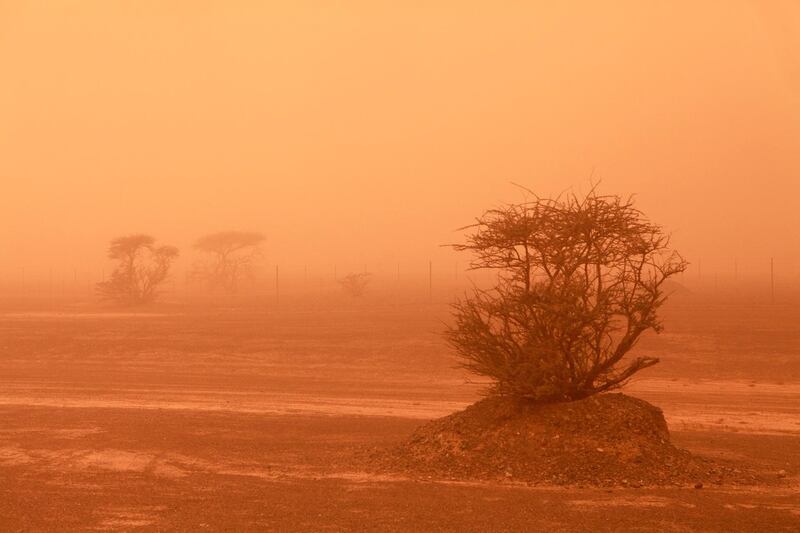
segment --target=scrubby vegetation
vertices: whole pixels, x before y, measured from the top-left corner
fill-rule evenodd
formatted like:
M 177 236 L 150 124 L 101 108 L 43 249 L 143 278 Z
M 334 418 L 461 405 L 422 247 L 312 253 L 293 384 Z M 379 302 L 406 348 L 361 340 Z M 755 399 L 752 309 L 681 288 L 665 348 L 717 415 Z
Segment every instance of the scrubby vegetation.
M 158 297 L 158 290 L 162 283 L 167 280 L 172 263 L 180 254 L 176 247 L 167 245 L 157 245 L 154 237 L 144 234 L 135 234 L 112 239 L 108 251 L 108 257 L 118 262 L 109 280 L 97 284 L 97 290 L 101 298 L 121 304 L 133 305 L 153 302 Z
M 456 349 L 466 369 L 492 380 L 492 394 L 540 402 L 575 400 L 620 387 L 636 373 L 659 362 L 657 358 L 641 356 L 630 359 L 625 358 L 646 330 L 661 331 L 662 325 L 657 312 L 666 299 L 665 281 L 686 269 L 687 263 L 677 252 L 669 250 L 669 237 L 635 208 L 632 199 L 598 195 L 594 189 L 585 196 L 548 199 L 534 196 L 528 201 L 487 210 L 471 227 L 465 243 L 454 245 L 454 249 L 473 253 L 472 269 L 492 269 L 498 272 L 497 285 L 489 290 L 476 290 L 454 304 L 454 324 L 446 333 L 447 340 Z

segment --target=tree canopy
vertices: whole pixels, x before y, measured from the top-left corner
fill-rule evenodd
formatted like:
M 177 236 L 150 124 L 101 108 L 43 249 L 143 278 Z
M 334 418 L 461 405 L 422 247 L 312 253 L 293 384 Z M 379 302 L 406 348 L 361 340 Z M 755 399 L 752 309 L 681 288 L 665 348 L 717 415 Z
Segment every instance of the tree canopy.
M 220 288 L 228 292 L 233 293 L 237 291 L 242 277 L 252 275 L 252 267 L 259 251 L 259 245 L 265 241 L 265 236 L 257 232 L 231 231 L 224 231 L 203 236 L 195 242 L 194 248 L 208 255 L 204 262 L 199 263 L 195 270 L 195 277 L 201 278 L 211 288 Z
M 154 237 L 144 234 L 134 234 L 116 238 L 111 241 L 108 250 L 108 257 L 118 262 L 109 279 L 98 284 L 97 290 L 101 298 L 125 304 L 139 304 L 153 302 L 158 294 L 158 287 L 167 279 L 172 262 L 179 254 L 177 247 L 166 245 L 157 245 Z
M 657 358 L 645 356 L 625 358 L 646 330 L 661 331 L 662 324 L 657 312 L 666 299 L 664 281 L 686 269 L 687 263 L 678 253 L 669 249 L 669 238 L 658 225 L 652 223 L 634 206 L 633 199 L 600 195 L 593 189 L 588 195 L 549 199 L 536 197 L 487 211 L 465 230 L 469 231 L 465 243 L 453 245 L 456 250 L 472 253 L 471 269 L 493 269 L 498 272 L 497 285 L 489 290 L 477 289 L 454 304 L 454 324 L 446 332 L 447 341 L 456 349 L 466 369 L 493 380 L 492 393 L 542 401 L 555 401 L 577 399 L 622 386 L 633 374 L 658 362 Z

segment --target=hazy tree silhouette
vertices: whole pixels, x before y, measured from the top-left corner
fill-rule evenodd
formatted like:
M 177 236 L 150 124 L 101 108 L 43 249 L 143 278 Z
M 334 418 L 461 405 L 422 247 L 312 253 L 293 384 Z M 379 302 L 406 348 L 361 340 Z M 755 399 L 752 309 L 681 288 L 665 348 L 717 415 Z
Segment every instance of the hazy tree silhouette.
M 646 330 L 661 331 L 661 321 L 656 313 L 665 300 L 664 281 L 687 268 L 687 262 L 676 252 L 669 250 L 669 237 L 635 208 L 631 199 L 597 195 L 594 189 L 584 197 L 545 199 L 531 194 L 531 200 L 486 211 L 474 224 L 461 229 L 470 230 L 465 243 L 452 246 L 457 250 L 474 253 L 470 268 L 498 270 L 498 284 L 490 290 L 475 289 L 453 305 L 454 323 L 444 335 L 461 357 L 464 368 L 494 381 L 490 393 L 537 401 L 560 401 L 577 399 L 619 387 L 637 372 L 659 362 L 653 357 L 624 358 Z
M 167 279 L 172 262 L 180 254 L 175 246 L 162 245 L 157 246 L 152 235 L 136 234 L 117 238 L 111 241 L 108 251 L 108 257 L 118 262 L 109 280 L 97 284 L 97 290 L 102 299 L 109 300 L 124 304 L 142 304 L 154 301 L 158 294 L 158 287 Z
M 368 273 L 364 272 L 362 273 L 349 273 L 341 279 L 340 278 L 339 282 L 344 292 L 348 295 L 354 297 L 359 297 L 364 294 L 369 283 L 371 275 Z
M 196 267 L 195 276 L 202 280 L 212 289 L 222 289 L 230 293 L 235 293 L 238 289 L 241 279 L 247 276 L 252 276 L 252 265 L 260 253 L 259 246 L 265 239 L 263 234 L 255 232 L 226 231 L 210 234 L 202 237 L 195 242 L 194 248 L 206 254 L 207 258 Z

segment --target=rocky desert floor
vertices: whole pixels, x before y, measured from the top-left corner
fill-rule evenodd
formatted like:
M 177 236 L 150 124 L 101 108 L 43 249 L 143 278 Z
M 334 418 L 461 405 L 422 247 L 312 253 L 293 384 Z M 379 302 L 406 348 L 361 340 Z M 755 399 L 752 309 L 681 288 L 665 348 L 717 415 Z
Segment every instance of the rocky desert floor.
M 463 408 L 480 397 L 481 387 L 461 371 L 439 335 L 449 311 L 445 304 L 367 301 L 292 302 L 281 305 L 191 305 L 169 302 L 153 309 L 122 312 L 92 304 L 62 303 L 44 306 L 6 302 L 0 310 L 0 531 L 338 531 L 345 530 L 476 531 L 799 531 L 800 523 L 800 312 L 795 306 L 704 303 L 696 299 L 674 302 L 665 310 L 666 331 L 646 339 L 636 350 L 660 356 L 662 363 L 642 373 L 623 391 L 663 408 L 674 443 L 696 454 L 738 462 L 776 480 L 768 485 L 647 488 L 535 487 L 514 481 L 472 482 L 371 473 L 363 465 L 365 451 L 401 443 L 421 423 Z

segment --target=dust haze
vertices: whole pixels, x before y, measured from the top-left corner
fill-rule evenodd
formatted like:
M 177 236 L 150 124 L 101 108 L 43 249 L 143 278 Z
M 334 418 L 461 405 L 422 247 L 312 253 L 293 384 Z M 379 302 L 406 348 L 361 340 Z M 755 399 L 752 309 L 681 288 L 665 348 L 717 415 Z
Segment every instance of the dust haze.
M 547 527 L 555 531 L 651 529 L 726 530 L 798 528 L 800 457 L 800 67 L 800 4 L 792 0 L 556 2 L 343 2 L 0 0 L 0 449 L 0 530 L 50 531 L 69 530 L 509 530 Z M 640 373 L 605 376 L 626 394 L 595 406 L 573 391 L 521 409 L 497 404 L 487 386 L 518 370 L 492 368 L 498 354 L 470 353 L 491 335 L 502 337 L 480 306 L 465 305 L 475 289 L 497 290 L 504 314 L 513 318 L 519 279 L 505 251 L 477 269 L 466 227 L 494 208 L 528 220 L 533 199 L 553 199 L 546 209 L 579 214 L 593 194 L 632 201 L 638 211 L 669 238 L 641 255 L 660 275 L 636 277 L 631 294 L 648 293 L 641 307 L 606 311 L 643 327 L 607 365 L 595 354 L 588 384 L 619 361 L 648 361 Z M 463 351 L 489 369 L 480 377 L 466 369 L 443 330 L 465 324 L 457 310 L 475 310 Z M 576 416 L 611 426 L 641 420 L 630 443 L 569 426 Z M 542 264 L 525 265 L 525 294 L 542 296 L 531 268 L 543 267 L 551 287 L 576 287 L 552 274 L 545 255 Z M 590 276 L 585 262 L 584 301 L 604 302 L 604 275 Z M 607 323 L 592 326 L 597 340 L 623 335 Z M 516 415 L 514 426 L 493 427 L 506 408 Z M 675 250 L 678 258 L 661 263 L 648 255 Z M 619 284 L 631 283 L 623 264 Z
M 490 7 L 482 3 L 392 6 L 368 1 L 323 6 L 313 1 L 281 6 L 252 2 L 30 3 L 7 1 L 0 4 L 0 58 L 4 80 L 0 89 L 0 175 L 3 181 L 2 277 L 14 278 L 23 266 L 42 276 L 50 270 L 99 272 L 104 258 L 103 244 L 118 234 L 145 232 L 183 248 L 204 233 L 228 229 L 262 231 L 268 235 L 267 255 L 272 262 L 316 265 L 411 262 L 457 261 L 437 245 L 454 241 L 454 231 L 489 205 L 518 198 L 513 181 L 547 195 L 586 187 L 599 178 L 608 191 L 638 195 L 642 209 L 673 232 L 675 243 L 691 261 L 728 275 L 736 257 L 746 271 L 763 274 L 770 255 L 782 264 L 781 274 L 797 280 L 798 250 L 796 197 L 800 146 L 800 90 L 797 85 L 798 7 L 792 2 L 680 2 L 648 7 L 638 2 L 564 3 L 561 7 L 519 3 Z

